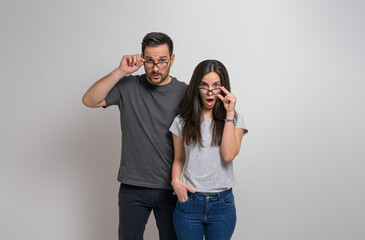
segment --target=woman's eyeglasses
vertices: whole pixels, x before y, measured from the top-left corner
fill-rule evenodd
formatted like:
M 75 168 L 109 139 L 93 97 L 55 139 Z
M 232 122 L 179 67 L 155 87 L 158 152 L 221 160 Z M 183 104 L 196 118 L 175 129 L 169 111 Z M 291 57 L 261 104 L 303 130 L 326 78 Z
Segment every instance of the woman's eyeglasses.
M 211 89 L 200 87 L 198 87 L 198 88 L 202 94 L 204 94 L 208 95 L 210 91 L 213 95 L 217 95 L 221 92 L 221 88 L 215 88 Z

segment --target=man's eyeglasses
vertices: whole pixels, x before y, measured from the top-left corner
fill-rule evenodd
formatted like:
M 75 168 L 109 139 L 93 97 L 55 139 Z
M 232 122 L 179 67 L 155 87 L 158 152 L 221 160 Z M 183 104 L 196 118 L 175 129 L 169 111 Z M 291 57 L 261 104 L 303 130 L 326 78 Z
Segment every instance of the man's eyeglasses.
M 217 95 L 221 92 L 221 88 L 215 88 L 211 89 L 200 87 L 198 87 L 198 88 L 202 94 L 204 94 L 208 95 L 210 91 L 213 95 Z
M 155 66 L 156 65 L 158 69 L 166 69 L 168 66 L 169 61 L 161 61 L 156 63 L 151 60 L 150 61 L 149 59 L 144 62 L 145 67 L 150 68 L 154 68 Z

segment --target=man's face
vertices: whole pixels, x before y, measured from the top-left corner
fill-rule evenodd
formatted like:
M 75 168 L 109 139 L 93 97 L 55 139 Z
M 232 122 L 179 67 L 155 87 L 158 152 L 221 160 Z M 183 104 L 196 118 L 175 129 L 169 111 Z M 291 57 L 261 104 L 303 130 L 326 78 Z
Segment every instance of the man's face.
M 165 43 L 164 45 L 152 46 L 154 47 L 148 46 L 146 47 L 142 56 L 145 60 L 144 65 L 145 70 L 147 79 L 151 84 L 158 85 L 163 85 L 167 84 L 171 81 L 171 77 L 169 75 L 170 68 L 173 64 L 174 58 L 174 53 L 170 58 L 168 47 Z

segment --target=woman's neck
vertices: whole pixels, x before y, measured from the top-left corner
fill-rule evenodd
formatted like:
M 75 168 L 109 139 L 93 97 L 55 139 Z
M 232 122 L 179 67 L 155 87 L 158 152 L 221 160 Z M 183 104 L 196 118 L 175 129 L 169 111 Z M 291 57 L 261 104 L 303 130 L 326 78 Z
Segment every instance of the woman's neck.
M 200 117 L 201 116 L 203 118 L 213 118 L 213 109 L 207 109 L 209 110 L 202 109 Z

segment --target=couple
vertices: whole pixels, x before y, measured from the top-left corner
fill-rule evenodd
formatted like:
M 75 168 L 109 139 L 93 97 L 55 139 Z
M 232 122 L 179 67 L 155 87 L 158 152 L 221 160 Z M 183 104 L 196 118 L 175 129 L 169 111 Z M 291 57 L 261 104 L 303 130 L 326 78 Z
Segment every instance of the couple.
M 121 161 L 118 178 L 121 183 L 119 193 L 119 240 L 143 239 L 143 233 L 150 213 L 153 208 L 160 239 L 184 239 L 195 240 L 199 239 L 218 240 L 230 239 L 234 231 L 236 220 L 236 212 L 231 188 L 235 182 L 232 166 L 232 161 L 239 152 L 243 135 L 247 132 L 241 115 L 235 112 L 236 97 L 231 94 L 228 73 L 223 64 L 216 60 L 205 60 L 197 65 L 188 86 L 168 74 L 174 61 L 173 42 L 165 33 L 153 32 L 146 35 L 142 42 L 142 54 L 123 56 L 119 67 L 93 84 L 83 97 L 83 103 L 91 108 L 119 105 L 122 134 L 122 144 Z M 133 76 L 129 75 L 137 71 L 143 64 L 146 74 Z

